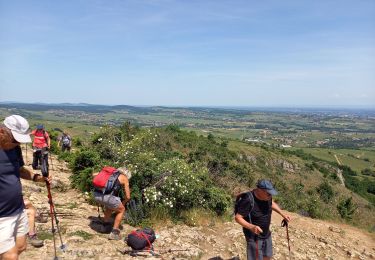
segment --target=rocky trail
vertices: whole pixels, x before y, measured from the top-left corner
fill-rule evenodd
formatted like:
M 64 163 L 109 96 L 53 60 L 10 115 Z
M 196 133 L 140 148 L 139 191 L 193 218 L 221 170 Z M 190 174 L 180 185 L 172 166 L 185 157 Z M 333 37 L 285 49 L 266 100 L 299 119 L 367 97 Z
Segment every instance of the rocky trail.
M 154 244 L 155 250 L 164 251 L 170 249 L 187 250 L 161 253 L 161 257 L 145 256 L 134 257 L 121 254 L 118 250 L 129 249 L 123 241 L 111 241 L 107 239 L 107 234 L 98 233 L 93 229 L 92 220 L 97 218 L 97 207 L 88 204 L 86 195 L 70 188 L 70 182 L 69 178 L 70 172 L 65 163 L 53 157 L 53 168 L 50 164 L 50 171 L 53 176 L 52 194 L 57 214 L 62 214 L 58 216 L 63 241 L 67 247 L 66 251 L 57 250 L 58 259 L 135 259 L 139 258 L 152 259 L 209 259 L 215 257 L 215 259 L 230 259 L 237 256 L 241 259 L 245 259 L 245 243 L 241 227 L 233 221 L 224 223 L 220 222 L 198 227 L 168 224 L 155 229 L 159 237 Z M 375 240 L 374 235 L 347 225 L 327 222 L 304 217 L 290 212 L 292 219 L 289 229 L 291 248 L 291 253 L 289 257 L 285 228 L 280 226 L 281 219 L 277 214 L 273 214 L 272 226 L 274 249 L 274 259 L 375 259 Z M 34 248 L 28 244 L 28 250 L 21 255 L 21 259 L 54 259 L 54 250 L 51 229 L 51 221 L 49 217 L 47 223 L 36 223 L 39 234 L 50 234 L 44 241 L 44 246 L 40 248 Z M 22 180 L 25 197 L 31 201 L 40 213 L 47 214 L 49 210 L 47 191 L 45 185 Z M 124 223 L 121 232 L 122 238 L 135 228 Z M 60 241 L 56 232 L 56 246 L 60 247 Z M 31 163 L 31 151 L 28 151 L 28 163 Z

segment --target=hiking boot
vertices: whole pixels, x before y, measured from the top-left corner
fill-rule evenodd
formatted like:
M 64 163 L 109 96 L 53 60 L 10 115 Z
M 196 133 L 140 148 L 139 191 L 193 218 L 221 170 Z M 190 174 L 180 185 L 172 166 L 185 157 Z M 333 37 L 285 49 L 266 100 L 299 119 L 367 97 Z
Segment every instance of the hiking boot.
M 120 230 L 118 229 L 113 229 L 109 235 L 108 239 L 111 240 L 120 240 L 121 238 L 120 234 Z
M 37 248 L 42 247 L 44 245 L 44 241 L 39 239 L 38 240 L 37 234 L 29 235 L 28 233 L 27 238 L 28 240 L 31 245 Z

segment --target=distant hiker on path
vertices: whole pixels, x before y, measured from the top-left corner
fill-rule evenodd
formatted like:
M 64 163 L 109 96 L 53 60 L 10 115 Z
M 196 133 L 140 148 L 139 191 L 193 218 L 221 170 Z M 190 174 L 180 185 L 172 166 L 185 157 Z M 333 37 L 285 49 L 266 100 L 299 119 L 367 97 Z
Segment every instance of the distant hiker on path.
M 42 175 L 32 173 L 29 169 L 25 168 L 21 150 L 20 143 L 30 143 L 31 139 L 29 133 L 29 124 L 25 118 L 17 115 L 13 115 L 8 117 L 3 121 L 4 125 L 0 125 L 0 260 L 9 259 L 14 260 L 18 259 L 20 254 L 26 249 L 26 235 L 29 231 L 28 220 L 23 199 L 20 178 L 41 182 L 50 179 L 45 179 Z
M 58 146 L 62 145 L 61 146 L 61 149 L 63 153 L 66 149 L 66 151 L 70 152 L 72 144 L 72 140 L 71 136 L 66 132 L 68 131 L 63 131 L 63 135 L 58 138 Z
M 113 240 L 119 240 L 121 239 L 119 226 L 120 228 L 121 221 L 125 212 L 125 207 L 126 203 L 130 200 L 130 195 L 129 180 L 131 177 L 131 172 L 127 168 L 123 167 L 117 169 L 112 167 L 105 167 L 98 173 L 94 173 L 93 184 L 95 188 L 94 193 L 94 200 L 105 208 L 104 214 L 103 231 L 104 232 L 108 231 L 106 230 L 111 227 L 110 219 L 113 212 L 116 213 L 112 230 L 109 235 L 108 239 Z M 122 188 L 125 195 L 125 200 L 121 201 L 119 194 Z
M 247 260 L 257 260 L 259 259 L 270 260 L 273 254 L 272 247 L 272 239 L 270 229 L 271 217 L 272 211 L 275 211 L 283 217 L 288 223 L 290 220 L 290 216 L 283 214 L 279 206 L 272 200 L 272 196 L 277 194 L 277 192 L 270 181 L 266 180 L 259 180 L 257 183 L 257 188 L 248 192 L 240 194 L 237 198 L 235 208 L 235 220 L 243 227 L 243 231 L 247 242 Z
M 32 166 L 34 170 L 37 169 L 42 166 L 42 160 L 45 160 L 47 168 L 48 166 L 48 151 L 50 148 L 50 139 L 49 135 L 47 131 L 45 131 L 43 124 L 39 124 L 30 134 L 34 136 L 33 145 L 32 143 L 33 149 L 33 161 Z

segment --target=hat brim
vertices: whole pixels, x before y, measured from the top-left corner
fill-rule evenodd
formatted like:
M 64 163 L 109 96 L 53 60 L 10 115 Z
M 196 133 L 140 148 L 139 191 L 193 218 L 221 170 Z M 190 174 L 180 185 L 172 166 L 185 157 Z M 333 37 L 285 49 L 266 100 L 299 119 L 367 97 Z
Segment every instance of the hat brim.
M 268 193 L 273 196 L 278 194 L 278 192 L 274 189 L 266 189 L 267 193 Z
M 17 131 L 11 130 L 13 136 L 16 141 L 20 143 L 31 143 L 31 138 L 29 134 L 22 134 L 15 132 Z

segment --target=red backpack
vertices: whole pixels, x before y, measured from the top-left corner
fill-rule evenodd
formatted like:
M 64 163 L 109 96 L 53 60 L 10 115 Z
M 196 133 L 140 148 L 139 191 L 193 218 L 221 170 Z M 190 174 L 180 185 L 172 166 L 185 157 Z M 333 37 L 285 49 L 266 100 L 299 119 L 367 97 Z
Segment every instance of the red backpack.
M 108 166 L 106 166 L 100 171 L 98 175 L 96 175 L 93 179 L 93 185 L 96 190 L 100 190 L 103 194 L 110 194 L 112 191 L 114 187 L 115 183 L 118 178 L 120 174 L 120 173 L 116 168 Z

